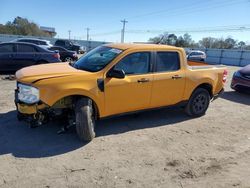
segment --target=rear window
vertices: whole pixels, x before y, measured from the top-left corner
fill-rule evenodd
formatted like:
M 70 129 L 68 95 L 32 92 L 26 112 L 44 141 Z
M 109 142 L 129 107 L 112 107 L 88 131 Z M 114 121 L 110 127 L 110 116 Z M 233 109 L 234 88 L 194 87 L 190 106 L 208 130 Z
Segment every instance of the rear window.
M 46 45 L 48 44 L 44 41 L 39 41 L 39 45 Z
M 38 44 L 38 41 L 34 40 L 26 39 L 22 39 L 18 40 L 21 42 L 25 42 L 29 43 Z
M 174 71 L 178 70 L 180 69 L 180 65 L 179 54 L 176 52 L 157 52 L 156 67 L 156 72 Z
M 35 48 L 33 46 L 22 44 L 18 44 L 18 52 L 36 52 Z

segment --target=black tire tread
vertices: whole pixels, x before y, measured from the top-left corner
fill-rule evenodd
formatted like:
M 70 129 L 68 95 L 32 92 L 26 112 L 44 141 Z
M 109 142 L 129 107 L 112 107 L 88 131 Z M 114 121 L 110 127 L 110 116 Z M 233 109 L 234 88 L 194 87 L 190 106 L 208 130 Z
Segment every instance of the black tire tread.
M 90 109 L 92 108 L 92 102 L 90 99 L 86 98 L 82 98 L 77 101 L 75 106 L 76 124 L 76 131 L 79 137 L 82 141 L 91 141 L 95 136 L 94 127 L 92 130 L 92 126 L 94 126 L 95 122 L 94 123 L 91 117 L 92 116 L 91 111 L 94 111 Z
M 205 114 L 210 102 L 210 95 L 208 91 L 209 90 L 207 90 L 203 88 L 197 88 L 192 94 L 189 100 L 187 105 L 186 106 L 185 111 L 188 116 L 197 117 L 199 117 Z M 208 98 L 208 105 L 204 112 L 200 114 L 194 114 L 192 111 L 192 104 L 193 100 L 197 94 L 198 95 L 199 93 L 203 93 L 201 92 L 205 92 Z

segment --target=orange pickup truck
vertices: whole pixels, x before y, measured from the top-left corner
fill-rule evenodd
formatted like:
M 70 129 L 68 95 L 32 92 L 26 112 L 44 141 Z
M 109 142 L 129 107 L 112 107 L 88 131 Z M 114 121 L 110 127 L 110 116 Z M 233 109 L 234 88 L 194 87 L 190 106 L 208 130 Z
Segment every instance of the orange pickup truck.
M 73 64 L 69 63 L 59 63 L 33 66 L 21 69 L 16 73 L 17 83 L 15 102 L 18 112 L 18 119 L 21 120 L 27 119 L 32 127 L 42 124 L 56 115 L 61 115 L 68 118 L 72 124 L 76 126 L 76 130 L 81 140 L 90 141 L 95 137 L 95 123 L 98 119 L 114 115 L 180 104 L 184 107 L 187 114 L 196 117 L 204 115 L 209 105 L 210 101 L 216 97 L 223 91 L 223 87 L 226 80 L 227 72 L 226 68 L 221 65 L 208 65 L 204 63 L 187 61 L 185 51 L 181 48 L 164 45 L 144 44 L 108 44 L 96 48 L 85 55 Z

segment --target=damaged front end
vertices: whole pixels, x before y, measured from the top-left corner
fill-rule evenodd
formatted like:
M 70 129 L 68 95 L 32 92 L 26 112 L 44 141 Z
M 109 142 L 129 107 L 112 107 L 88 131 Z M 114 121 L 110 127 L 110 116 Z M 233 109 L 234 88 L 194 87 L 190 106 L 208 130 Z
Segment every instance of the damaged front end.
M 50 106 L 46 104 L 40 100 L 39 91 L 40 90 L 32 86 L 19 83 L 17 83 L 17 88 L 15 91 L 15 103 L 17 111 L 17 119 L 20 121 L 25 121 L 30 124 L 28 125 L 32 128 L 37 127 L 57 118 L 58 117 L 62 117 L 63 119 L 67 118 L 66 119 L 69 123 L 61 129 L 65 129 L 73 124 L 72 121 L 74 113 L 73 114 L 72 98 L 68 97 L 62 99 L 57 102 L 52 106 Z

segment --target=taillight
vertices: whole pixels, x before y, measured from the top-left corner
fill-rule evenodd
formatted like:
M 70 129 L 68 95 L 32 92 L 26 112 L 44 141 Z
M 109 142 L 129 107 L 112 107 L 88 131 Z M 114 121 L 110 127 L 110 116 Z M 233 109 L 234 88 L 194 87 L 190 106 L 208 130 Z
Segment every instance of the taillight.
M 56 59 L 60 59 L 60 54 L 59 53 L 55 53 L 54 55 L 53 53 L 53 57 L 58 58 Z
M 227 79 L 228 71 L 225 69 L 223 72 L 223 80 L 222 78 L 223 83 L 225 83 Z

